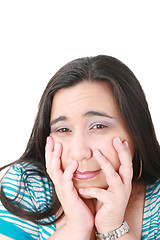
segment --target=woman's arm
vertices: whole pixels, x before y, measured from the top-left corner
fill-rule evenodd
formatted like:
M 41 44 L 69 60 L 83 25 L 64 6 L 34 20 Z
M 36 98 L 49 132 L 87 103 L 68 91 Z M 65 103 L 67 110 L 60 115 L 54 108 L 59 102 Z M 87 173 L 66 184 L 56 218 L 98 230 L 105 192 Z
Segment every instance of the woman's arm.
M 121 240 L 141 240 L 137 238 L 134 233 L 130 230 L 130 231 L 131 232 L 127 233 L 118 239 Z
M 75 229 L 70 229 L 66 224 L 64 225 L 59 229 L 51 236 L 46 240 L 60 240 L 64 239 L 65 236 L 65 240 L 90 240 L 91 238 L 92 233 L 92 229 L 89 231 L 75 231 Z
M 66 234 L 65 236 L 65 240 L 87 240 L 96 239 L 95 234 L 93 231 L 91 234 L 87 233 L 83 232 L 85 233 L 80 232 L 78 233 L 74 233 L 73 231 L 71 232 L 64 228 L 66 227 L 64 226 L 56 232 L 50 237 L 46 240 L 62 240 L 64 238 L 64 234 Z M 126 234 L 119 238 L 119 240 L 141 240 L 137 238 L 134 233 L 130 230 L 130 232 Z

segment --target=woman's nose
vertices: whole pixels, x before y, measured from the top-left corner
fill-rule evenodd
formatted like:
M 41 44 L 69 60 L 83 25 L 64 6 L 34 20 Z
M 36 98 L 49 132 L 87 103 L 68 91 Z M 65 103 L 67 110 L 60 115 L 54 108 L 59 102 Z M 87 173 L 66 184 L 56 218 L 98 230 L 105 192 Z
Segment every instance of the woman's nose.
M 87 138 L 81 134 L 75 134 L 74 138 L 72 139 L 71 150 L 71 158 L 74 160 L 78 161 L 90 159 L 92 157 L 92 153 L 89 142 Z

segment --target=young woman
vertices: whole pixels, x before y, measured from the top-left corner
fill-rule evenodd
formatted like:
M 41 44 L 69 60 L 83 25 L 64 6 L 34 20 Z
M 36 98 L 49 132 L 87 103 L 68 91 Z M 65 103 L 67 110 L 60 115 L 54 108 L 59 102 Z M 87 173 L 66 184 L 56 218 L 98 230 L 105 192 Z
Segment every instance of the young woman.
M 48 84 L 42 96 L 36 120 L 26 149 L 22 157 L 17 161 L 13 163 L 1 183 L 0 201 L 0 239 L 50 239 L 59 240 L 64 239 L 68 240 L 123 239 L 131 240 L 148 239 L 160 239 L 160 221 L 159 217 L 160 199 L 160 148 L 155 133 L 145 96 L 139 82 L 129 68 L 117 59 L 107 56 L 102 55 L 94 57 L 77 59 L 67 64 L 58 71 Z

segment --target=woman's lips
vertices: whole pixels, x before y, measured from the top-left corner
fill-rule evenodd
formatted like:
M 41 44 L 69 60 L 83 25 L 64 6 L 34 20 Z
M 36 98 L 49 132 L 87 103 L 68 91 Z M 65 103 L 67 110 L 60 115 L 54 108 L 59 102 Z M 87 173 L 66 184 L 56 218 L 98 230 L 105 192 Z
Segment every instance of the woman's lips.
M 91 171 L 89 171 L 81 172 L 77 170 L 74 174 L 73 173 L 74 178 L 82 180 L 90 179 L 93 178 L 98 175 L 101 170 Z

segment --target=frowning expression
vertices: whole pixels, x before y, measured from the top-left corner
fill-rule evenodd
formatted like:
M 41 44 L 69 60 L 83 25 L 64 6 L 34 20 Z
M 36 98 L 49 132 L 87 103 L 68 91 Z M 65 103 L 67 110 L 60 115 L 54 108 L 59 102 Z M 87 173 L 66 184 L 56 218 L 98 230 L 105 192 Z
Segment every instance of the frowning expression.
M 63 150 L 61 158 L 63 171 L 73 160 L 78 161 L 78 170 L 75 174 L 73 180 L 76 187 L 87 187 L 94 186 L 104 188 L 108 186 L 103 172 L 93 155 L 93 150 L 99 149 L 103 154 L 111 163 L 115 170 L 118 171 L 120 163 L 117 153 L 113 146 L 113 138 L 119 136 L 122 141 L 127 140 L 133 156 L 134 152 L 131 139 L 122 120 L 117 106 L 115 100 L 109 87 L 105 82 L 98 82 L 84 81 L 75 86 L 58 90 L 53 99 L 51 114 L 51 131 L 50 135 L 53 137 L 54 141 L 61 142 L 63 147 Z

